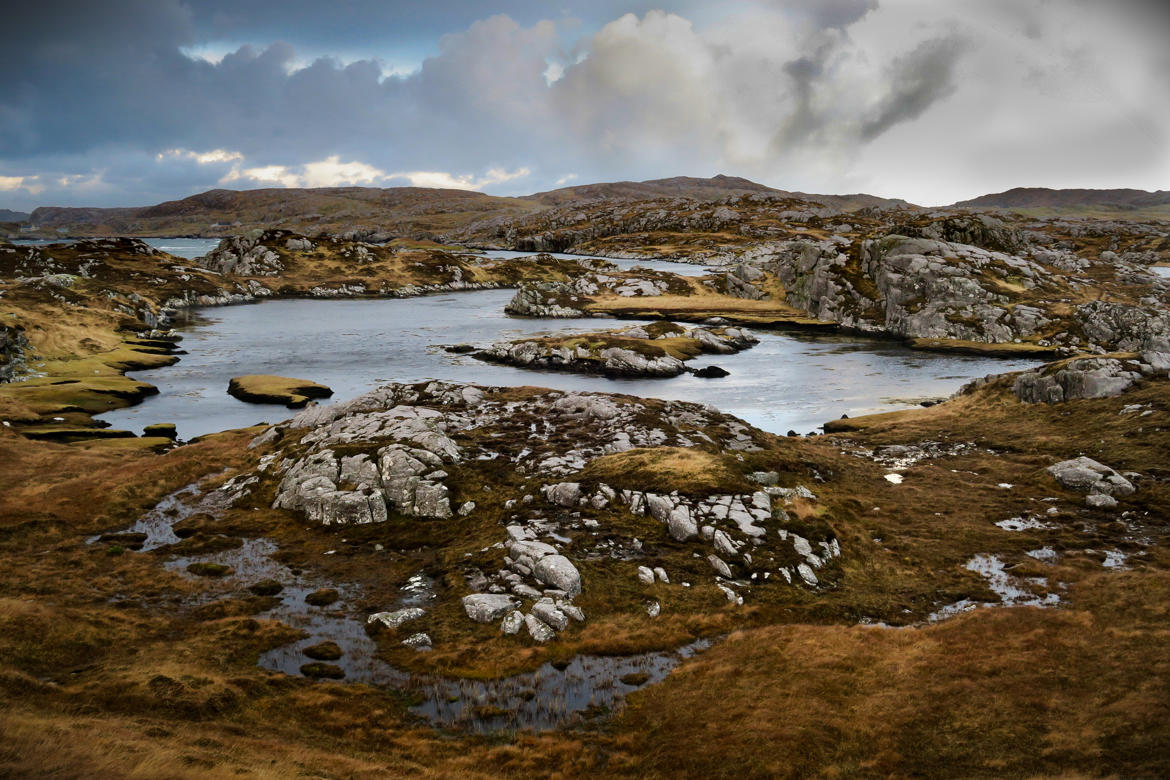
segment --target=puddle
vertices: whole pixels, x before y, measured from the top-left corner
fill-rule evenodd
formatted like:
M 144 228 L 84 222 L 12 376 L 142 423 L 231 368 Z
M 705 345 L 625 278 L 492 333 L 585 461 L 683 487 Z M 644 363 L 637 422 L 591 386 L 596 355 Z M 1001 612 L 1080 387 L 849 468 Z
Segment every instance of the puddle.
M 977 602 L 968 598 L 942 607 L 927 617 L 927 622 L 937 622 L 980 607 L 1020 607 L 1024 606 L 1053 607 L 1060 603 L 1060 596 L 1054 592 L 1041 597 L 1035 594 L 1030 588 L 1047 588 L 1048 584 L 1047 579 L 1042 577 L 1024 578 L 1016 577 L 1006 570 L 1006 565 L 997 555 L 975 555 L 968 561 L 965 568 L 979 574 L 987 580 L 988 587 L 1000 598 L 999 602 Z
M 272 558 L 278 546 L 272 540 L 253 537 L 237 548 L 208 554 L 171 557 L 162 566 L 203 583 L 205 591 L 186 603 L 188 607 L 247 592 L 246 587 L 262 580 L 275 580 L 284 586 L 276 606 L 254 617 L 276 620 L 307 634 L 304 638 L 261 654 L 258 664 L 263 669 L 300 676 L 302 666 L 312 661 L 303 650 L 329 640 L 339 646 L 342 656 L 330 662 L 346 673 L 342 681 L 399 688 L 421 702 L 410 709 L 436 726 L 460 728 L 482 733 L 516 729 L 545 730 L 573 725 L 595 715 L 603 715 L 619 708 L 626 693 L 663 680 L 676 665 L 711 646 L 710 640 L 699 640 L 675 650 L 628 656 L 578 656 L 561 669 L 547 663 L 534 671 L 496 680 L 477 680 L 414 675 L 378 659 L 376 642 L 366 633 L 365 614 L 355 616 L 353 606 L 362 596 L 362 587 L 353 583 L 339 583 L 299 574 Z M 231 501 L 227 495 L 218 491 L 203 495 L 194 484 L 169 495 L 126 531 L 146 534 L 143 552 L 180 541 L 171 526 L 198 512 L 220 517 Z M 432 577 L 419 571 L 401 588 L 399 600 L 388 610 L 430 606 L 437 597 Z M 230 567 L 231 573 L 219 578 L 197 577 L 186 570 L 191 563 L 215 563 Z M 337 589 L 340 599 L 324 608 L 306 604 L 305 596 L 325 587 Z M 426 617 L 417 620 L 418 631 L 426 631 Z
M 1057 528 L 1055 524 L 1044 521 L 1033 515 L 1029 515 L 1010 518 L 996 522 L 995 525 L 1005 530 L 1015 532 L 1027 530 L 1051 530 Z

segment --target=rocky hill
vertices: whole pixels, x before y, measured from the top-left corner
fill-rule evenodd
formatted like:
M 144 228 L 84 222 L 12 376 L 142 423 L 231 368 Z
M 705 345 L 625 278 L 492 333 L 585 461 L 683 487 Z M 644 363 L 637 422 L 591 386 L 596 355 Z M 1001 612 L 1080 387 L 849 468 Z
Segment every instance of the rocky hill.
M 24 222 L 28 221 L 30 214 L 23 212 L 19 212 L 7 209 L 0 209 L 0 222 Z

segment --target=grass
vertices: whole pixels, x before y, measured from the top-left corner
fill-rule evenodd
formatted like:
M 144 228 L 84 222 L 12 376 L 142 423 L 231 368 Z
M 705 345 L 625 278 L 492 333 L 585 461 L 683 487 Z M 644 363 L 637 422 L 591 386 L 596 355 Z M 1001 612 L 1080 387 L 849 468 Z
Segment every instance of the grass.
M 241 400 L 253 403 L 283 404 L 291 408 L 304 407 L 312 398 L 327 398 L 333 395 L 332 389 L 324 385 L 308 380 L 270 375 L 242 375 L 232 378 L 229 383 L 228 393 Z

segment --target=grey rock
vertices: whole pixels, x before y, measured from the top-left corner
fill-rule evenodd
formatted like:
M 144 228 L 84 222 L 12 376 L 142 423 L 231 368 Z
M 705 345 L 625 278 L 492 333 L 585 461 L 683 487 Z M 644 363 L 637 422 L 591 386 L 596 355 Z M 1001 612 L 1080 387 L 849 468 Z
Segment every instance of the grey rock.
M 565 507 L 572 507 L 577 505 L 581 497 L 580 483 L 570 482 L 563 482 L 543 487 L 541 492 L 550 503 Z
M 512 611 L 507 614 L 501 623 L 501 631 L 506 635 L 514 635 L 519 632 L 520 628 L 524 623 L 524 614 L 518 611 Z
M 396 628 L 407 622 L 421 618 L 426 614 L 424 609 L 416 607 L 410 607 L 390 612 L 380 612 L 372 614 L 367 618 L 367 624 L 379 623 L 388 628 Z
M 481 623 L 490 623 L 494 622 L 516 607 L 516 602 L 511 596 L 504 594 L 490 594 L 479 593 L 463 597 L 462 602 L 466 613 L 473 621 Z
M 531 614 L 524 616 L 524 623 L 532 639 L 538 642 L 546 642 L 554 639 L 556 635 L 554 630 L 538 618 Z
M 544 557 L 537 561 L 532 574 L 541 582 L 552 587 L 563 591 L 571 597 L 581 593 L 582 583 L 579 572 L 569 559 L 562 555 L 557 554 Z
M 1118 507 L 1118 501 L 1111 496 L 1100 493 L 1094 493 L 1086 496 L 1085 504 L 1091 508 L 1104 509 L 1114 509 Z
M 417 651 L 428 651 L 432 650 L 432 641 L 428 634 L 420 632 L 412 635 L 401 642 L 401 644 Z
M 543 622 L 559 632 L 564 630 L 568 626 L 569 618 L 562 610 L 557 607 L 551 598 L 542 598 L 535 603 L 532 608 L 531 614 L 538 618 Z
M 708 555 L 707 558 L 712 567 L 718 574 L 726 579 L 732 579 L 732 573 L 727 563 L 717 556 L 715 555 Z
M 653 571 L 649 568 L 645 566 L 638 566 L 637 571 L 637 576 L 640 582 L 647 585 L 652 585 L 655 581 L 655 576 Z
M 679 505 L 671 512 L 667 521 L 668 531 L 673 538 L 680 542 L 689 540 L 698 534 L 698 528 L 689 508 L 684 505 Z
M 1071 489 L 1087 492 L 1104 494 L 1110 496 L 1129 496 L 1137 490 L 1132 483 L 1113 469 L 1087 457 L 1082 456 L 1075 459 L 1067 460 L 1048 467 L 1047 472 L 1063 485 Z

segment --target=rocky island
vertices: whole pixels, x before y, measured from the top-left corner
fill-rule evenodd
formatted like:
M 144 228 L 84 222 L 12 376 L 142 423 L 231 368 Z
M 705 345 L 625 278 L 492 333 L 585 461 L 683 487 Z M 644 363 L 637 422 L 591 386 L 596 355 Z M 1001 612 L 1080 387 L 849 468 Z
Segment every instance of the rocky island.
M 730 327 L 717 328 L 680 326 L 673 323 L 661 321 L 625 329 L 561 337 L 549 337 L 496 343 L 473 354 L 480 359 L 526 368 L 633 377 L 672 377 L 688 371 L 685 361 L 704 353 L 730 354 L 752 347 L 759 340 L 745 329 Z
M 242 375 L 231 379 L 227 391 L 230 395 L 246 402 L 283 404 L 291 408 L 299 408 L 305 406 L 311 399 L 330 398 L 333 394 L 333 390 L 324 385 L 307 380 L 268 375 Z

